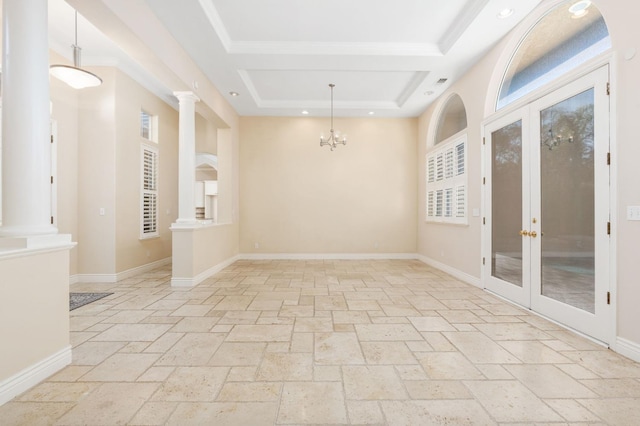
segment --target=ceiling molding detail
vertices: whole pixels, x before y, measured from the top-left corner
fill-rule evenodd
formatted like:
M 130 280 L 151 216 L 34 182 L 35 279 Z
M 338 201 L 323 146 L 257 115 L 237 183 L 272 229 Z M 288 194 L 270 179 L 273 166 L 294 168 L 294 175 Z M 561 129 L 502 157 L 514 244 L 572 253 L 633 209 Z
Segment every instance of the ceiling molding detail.
M 231 42 L 227 53 L 236 54 L 261 54 L 280 55 L 284 54 L 297 55 L 316 55 L 381 56 L 422 56 L 439 57 L 443 55 L 440 49 L 436 44 L 418 43 L 346 43 L 302 42 Z
M 425 80 L 430 73 L 427 71 L 420 72 L 416 72 L 414 77 L 409 83 L 403 91 L 396 101 L 399 107 L 403 107 L 404 105 L 409 99 L 417 89 Z
M 202 0 L 180 2 L 173 0 L 49 0 L 49 32 L 51 47 L 69 60 L 69 9 L 74 8 L 86 18 L 79 23 L 86 66 L 114 66 L 126 73 L 175 107 L 174 91 L 191 89 L 198 84 L 198 95 L 204 100 L 195 107 L 202 114 L 224 128 L 237 119 L 237 115 L 299 116 L 304 109 L 311 115 L 324 116 L 329 114 L 329 98 L 325 87 L 332 82 L 339 87 L 334 116 L 357 117 L 417 117 L 498 41 L 544 0 L 519 0 L 512 18 L 500 20 L 495 17 L 508 0 L 396 0 L 328 0 L 321 2 L 294 0 Z M 443 86 L 435 83 L 440 77 L 449 79 Z
M 228 54 L 257 54 L 280 55 L 284 54 L 299 55 L 351 55 L 396 56 L 431 56 L 438 57 L 444 55 L 441 49 L 437 44 L 427 43 L 357 43 L 293 42 L 261 41 L 233 41 L 230 36 L 223 21 L 213 3 L 209 0 L 197 0 Z
M 227 52 L 229 52 L 231 47 L 232 41 L 221 18 L 212 2 L 209 0 L 197 0 L 210 23 L 212 27 L 216 33 L 221 43 Z
M 465 32 L 482 11 L 488 4 L 491 0 L 479 0 L 477 1 L 469 1 L 467 7 L 463 8 L 460 14 L 456 17 L 455 22 L 439 41 L 438 44 L 440 50 L 443 54 L 447 54 L 450 50 Z

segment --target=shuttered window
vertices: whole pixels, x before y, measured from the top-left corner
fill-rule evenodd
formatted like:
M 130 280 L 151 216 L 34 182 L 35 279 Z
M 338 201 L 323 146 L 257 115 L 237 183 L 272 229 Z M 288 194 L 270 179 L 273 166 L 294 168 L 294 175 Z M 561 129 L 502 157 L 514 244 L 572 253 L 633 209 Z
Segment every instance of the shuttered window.
M 466 215 L 466 189 L 465 185 L 461 185 L 456 188 L 456 218 L 464 218 Z
M 157 149 L 143 145 L 141 151 L 142 166 L 141 167 L 141 224 L 140 237 L 141 239 L 159 236 L 158 229 L 158 153 Z
M 467 224 L 467 178 L 466 173 L 467 165 L 466 161 L 467 145 L 466 134 L 458 134 L 447 140 L 438 144 L 436 148 L 427 154 L 426 163 L 426 221 L 460 224 Z
M 427 182 L 431 183 L 435 181 L 435 159 L 432 157 L 428 159 L 428 164 L 427 171 L 428 169 Z
M 461 175 L 465 173 L 465 160 L 466 140 L 461 142 L 460 142 L 455 146 L 456 166 L 456 175 Z

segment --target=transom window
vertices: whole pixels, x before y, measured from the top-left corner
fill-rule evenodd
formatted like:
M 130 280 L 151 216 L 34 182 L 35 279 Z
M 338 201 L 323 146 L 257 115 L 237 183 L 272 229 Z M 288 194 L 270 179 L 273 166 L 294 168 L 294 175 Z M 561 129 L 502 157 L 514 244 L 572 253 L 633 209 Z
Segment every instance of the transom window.
M 446 104 L 439 116 L 435 140 L 435 144 L 438 144 L 446 140 L 452 136 L 467 128 L 467 121 L 466 110 L 462 101 L 459 95 L 453 94 L 446 102 Z
M 145 139 L 153 142 L 157 142 L 157 117 L 152 115 L 144 110 L 140 110 L 140 136 Z
M 609 49 L 611 45 L 608 29 L 600 12 L 590 0 L 573 0 L 559 5 L 544 16 L 526 35 L 512 58 L 504 76 L 497 101 L 496 111 L 574 69 Z

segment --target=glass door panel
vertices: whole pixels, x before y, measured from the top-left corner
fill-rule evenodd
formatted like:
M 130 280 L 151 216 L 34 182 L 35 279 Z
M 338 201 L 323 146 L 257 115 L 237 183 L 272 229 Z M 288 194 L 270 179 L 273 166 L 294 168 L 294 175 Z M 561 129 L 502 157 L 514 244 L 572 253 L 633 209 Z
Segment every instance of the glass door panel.
M 491 141 L 492 146 L 491 185 L 492 218 L 493 224 L 491 232 L 491 275 L 519 287 L 523 287 L 523 254 L 521 230 L 522 206 L 522 119 L 491 132 Z
M 483 219 L 487 233 L 484 239 L 483 275 L 486 288 L 524 306 L 529 306 L 531 297 L 530 280 L 530 244 L 524 233 L 523 224 L 528 223 L 530 204 L 530 191 L 528 179 L 530 161 L 526 141 L 530 128 L 527 119 L 530 111 L 525 107 L 485 125 L 484 165 L 486 178 L 484 189 L 484 207 L 486 215 Z
M 595 313 L 595 290 L 594 165 L 594 88 L 585 91 L 540 111 L 540 170 L 541 216 L 541 294 L 548 297 L 591 313 Z
M 608 66 L 603 66 L 530 104 L 532 141 L 531 159 L 531 216 L 540 220 L 533 226 L 539 235 L 531 240 L 531 306 L 533 310 L 604 342 L 608 342 L 610 333 L 611 307 L 607 304 L 609 287 L 609 236 L 607 230 L 609 220 L 609 167 L 607 161 L 609 149 L 609 98 L 607 94 Z

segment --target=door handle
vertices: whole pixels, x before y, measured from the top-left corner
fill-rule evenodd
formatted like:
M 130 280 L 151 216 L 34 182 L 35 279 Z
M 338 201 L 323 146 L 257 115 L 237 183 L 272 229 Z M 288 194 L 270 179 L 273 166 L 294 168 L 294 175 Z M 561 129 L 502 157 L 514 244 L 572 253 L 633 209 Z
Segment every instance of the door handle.
M 521 230 L 520 232 L 519 230 L 519 235 L 522 236 L 529 236 L 530 234 L 529 232 L 525 230 Z
M 533 237 L 531 238 L 536 238 L 537 236 L 537 232 L 535 231 L 531 231 L 529 234 L 529 236 Z

